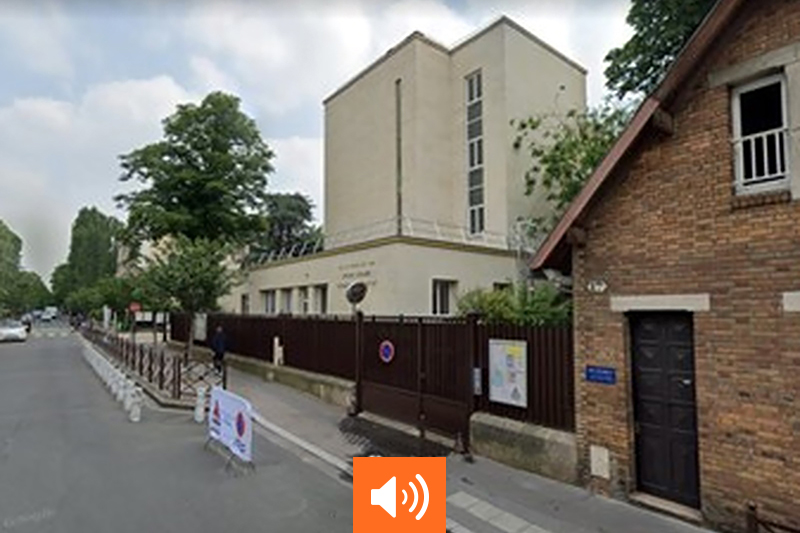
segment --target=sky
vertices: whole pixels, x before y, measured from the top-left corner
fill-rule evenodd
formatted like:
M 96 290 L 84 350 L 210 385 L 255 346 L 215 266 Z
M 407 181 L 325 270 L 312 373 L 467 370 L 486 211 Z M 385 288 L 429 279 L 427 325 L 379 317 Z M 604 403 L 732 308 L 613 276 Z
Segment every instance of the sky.
M 38 272 L 47 283 L 54 267 L 66 259 L 71 224 L 81 207 L 92 205 L 125 221 L 125 212 L 117 209 L 112 197 L 130 186 L 119 182 L 119 155 L 161 138 L 161 120 L 173 112 L 178 103 L 197 102 L 210 91 L 223 90 L 240 96 L 243 110 L 255 119 L 265 140 L 276 153 L 269 189 L 275 192 L 302 192 L 314 200 L 316 220 L 322 220 L 323 99 L 415 29 L 442 43 L 448 46 L 505 14 L 587 69 L 588 103 L 599 104 L 604 94 L 603 59 L 608 50 L 625 42 L 632 33 L 625 20 L 630 0 L 61 0 L 4 0 L 0 10 L 0 216 L 23 240 L 23 267 Z

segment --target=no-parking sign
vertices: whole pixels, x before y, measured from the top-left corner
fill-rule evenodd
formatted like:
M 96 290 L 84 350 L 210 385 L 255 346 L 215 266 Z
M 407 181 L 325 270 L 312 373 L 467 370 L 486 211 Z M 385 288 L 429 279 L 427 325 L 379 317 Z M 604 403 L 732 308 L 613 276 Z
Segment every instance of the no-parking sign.
M 394 358 L 395 354 L 395 348 L 393 344 L 390 340 L 383 340 L 379 346 L 379 356 L 382 362 L 387 364 L 391 362 Z
M 231 452 L 242 460 L 248 462 L 252 462 L 252 409 L 250 403 L 243 398 L 216 386 L 212 388 L 210 400 L 209 436 L 226 446 Z

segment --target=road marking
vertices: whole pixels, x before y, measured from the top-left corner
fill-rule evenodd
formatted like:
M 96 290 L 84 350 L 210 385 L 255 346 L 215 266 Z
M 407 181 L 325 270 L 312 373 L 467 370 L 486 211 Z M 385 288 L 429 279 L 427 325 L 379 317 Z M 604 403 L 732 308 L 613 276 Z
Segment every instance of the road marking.
M 1 524 L 4 530 L 10 530 L 26 524 L 35 524 L 47 520 L 55 515 L 55 511 L 48 508 L 46 508 L 33 513 L 25 515 L 20 515 L 10 518 L 5 518 Z
M 446 527 L 449 532 L 454 533 L 473 533 L 471 530 L 460 524 L 454 520 L 448 517 L 446 520 Z
M 507 533 L 551 533 L 546 530 L 534 525 L 515 515 L 507 512 L 487 502 L 461 491 L 447 497 L 447 502 L 456 507 L 463 509 L 478 518 Z

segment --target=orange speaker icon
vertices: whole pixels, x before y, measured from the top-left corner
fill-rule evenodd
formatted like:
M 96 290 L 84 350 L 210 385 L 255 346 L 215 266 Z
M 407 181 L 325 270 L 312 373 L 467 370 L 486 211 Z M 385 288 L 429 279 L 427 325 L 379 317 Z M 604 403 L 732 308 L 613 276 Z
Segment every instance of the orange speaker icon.
M 396 515 L 396 477 L 392 477 L 382 488 L 371 490 L 371 505 L 377 505 L 381 507 L 394 518 Z M 420 474 L 415 476 L 421 487 L 422 493 L 422 502 L 418 513 L 415 517 L 416 520 L 420 520 L 424 516 L 429 504 L 429 491 L 424 479 Z M 410 480 L 408 484 L 413 494 L 413 501 L 410 505 L 409 512 L 413 512 L 417 507 L 419 496 L 416 486 Z M 405 505 L 408 500 L 408 493 L 402 488 L 403 500 L 400 505 Z
M 439 533 L 445 528 L 446 496 L 446 458 L 401 458 L 367 457 L 369 458 L 354 458 L 354 533 L 372 532 L 379 528 L 382 533 L 406 532 L 421 533 L 432 531 Z

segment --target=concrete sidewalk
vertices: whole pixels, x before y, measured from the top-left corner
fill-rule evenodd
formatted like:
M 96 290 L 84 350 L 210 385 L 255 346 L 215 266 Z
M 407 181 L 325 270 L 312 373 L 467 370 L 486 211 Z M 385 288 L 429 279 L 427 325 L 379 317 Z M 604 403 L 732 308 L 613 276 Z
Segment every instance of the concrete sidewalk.
M 229 367 L 229 389 L 249 399 L 257 413 L 257 422 L 294 442 L 334 466 L 345 471 L 352 466 L 352 457 L 370 455 L 447 455 L 448 529 L 454 533 L 590 533 L 702 533 L 707 531 L 672 518 L 642 509 L 633 505 L 593 495 L 585 490 L 525 472 L 515 470 L 481 457 L 470 463 L 443 446 L 428 442 L 422 444 L 417 438 L 361 417 L 349 418 L 343 409 L 323 403 L 315 398 L 278 384 L 267 381 Z

